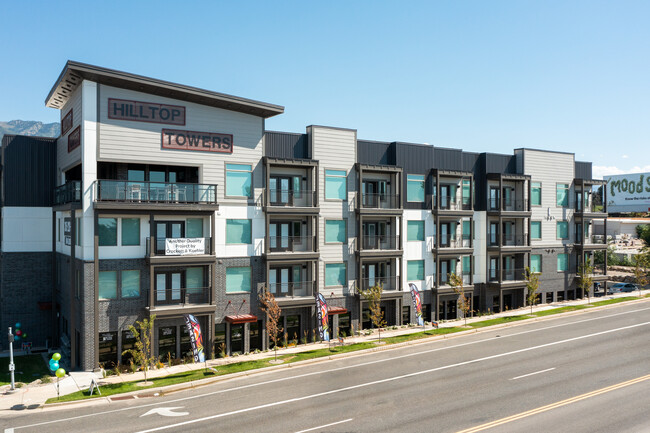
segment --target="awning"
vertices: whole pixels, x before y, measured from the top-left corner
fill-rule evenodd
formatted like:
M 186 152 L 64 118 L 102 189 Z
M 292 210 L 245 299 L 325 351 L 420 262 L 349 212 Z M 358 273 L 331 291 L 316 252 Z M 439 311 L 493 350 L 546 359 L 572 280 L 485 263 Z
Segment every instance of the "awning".
M 331 306 L 332 307 L 328 307 L 328 314 L 334 315 L 337 314 L 344 314 L 348 312 L 349 311 L 345 308 L 341 307 Z
M 226 321 L 232 324 L 239 324 L 257 322 L 258 319 L 257 316 L 250 314 L 245 314 L 241 315 L 230 315 L 225 317 Z

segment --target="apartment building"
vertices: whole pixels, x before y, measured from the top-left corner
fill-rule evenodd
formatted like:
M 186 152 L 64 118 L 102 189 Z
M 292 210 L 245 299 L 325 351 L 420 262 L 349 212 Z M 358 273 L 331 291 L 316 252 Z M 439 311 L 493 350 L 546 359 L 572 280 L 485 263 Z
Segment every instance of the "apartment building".
M 312 125 L 303 133 L 265 131 L 265 119 L 283 113 L 280 106 L 69 61 L 46 99 L 46 105 L 61 111 L 62 134 L 57 140 L 6 135 L 2 144 L 2 235 L 0 324 L 6 327 L 20 320 L 34 345 L 60 346 L 69 368 L 90 370 L 107 363 L 129 362 L 122 352 L 135 344 L 127 326 L 155 314 L 154 353 L 162 359 L 184 357 L 191 347 L 183 322 L 185 314 L 194 314 L 201 324 L 208 354 L 241 353 L 270 347 L 258 293 L 268 287 L 282 309 L 281 325 L 289 342 L 311 341 L 316 331 L 314 295 L 321 293 L 328 302 L 334 333 L 347 333 L 371 327 L 367 305 L 359 291 L 377 285 L 383 286 L 382 307 L 389 326 L 415 321 L 408 287 L 414 283 L 422 293 L 425 321 L 459 318 L 458 297 L 449 284 L 449 274 L 460 274 L 474 311 L 499 311 L 526 305 L 524 268 L 541 272 L 540 303 L 578 297 L 576 267 L 607 247 L 593 232 L 593 220 L 606 220 L 604 181 L 591 179 L 591 163 L 574 161 L 574 154 L 517 148 L 512 155 L 467 152 L 428 145 L 360 140 L 355 130 Z M 595 268 L 596 280 L 607 280 L 604 262 Z

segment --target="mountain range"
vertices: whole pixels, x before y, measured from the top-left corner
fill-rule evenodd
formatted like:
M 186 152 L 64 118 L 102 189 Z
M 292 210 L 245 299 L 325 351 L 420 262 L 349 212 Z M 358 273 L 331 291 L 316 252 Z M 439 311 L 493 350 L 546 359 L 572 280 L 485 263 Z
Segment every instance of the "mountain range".
M 3 121 L 0 121 L 0 141 L 5 134 L 27 135 L 30 136 L 57 137 L 60 135 L 60 124 L 57 122 L 45 124 L 43 122 L 37 121 L 12 120 L 7 122 Z

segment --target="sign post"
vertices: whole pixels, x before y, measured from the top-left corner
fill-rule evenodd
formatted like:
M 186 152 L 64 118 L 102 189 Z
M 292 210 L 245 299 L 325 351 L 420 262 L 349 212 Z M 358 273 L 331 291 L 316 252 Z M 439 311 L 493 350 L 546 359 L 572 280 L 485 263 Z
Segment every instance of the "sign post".
M 13 348 L 14 336 L 12 332 L 12 328 L 9 327 L 8 337 L 10 353 L 10 361 L 9 366 L 10 376 L 11 380 L 10 391 L 15 391 L 15 375 L 14 377 L 15 367 L 13 355 Z

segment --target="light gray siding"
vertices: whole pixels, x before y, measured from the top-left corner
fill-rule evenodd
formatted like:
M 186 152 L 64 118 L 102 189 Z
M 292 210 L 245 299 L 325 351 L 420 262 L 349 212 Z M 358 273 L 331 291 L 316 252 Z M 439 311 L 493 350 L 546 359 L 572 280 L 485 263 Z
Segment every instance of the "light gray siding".
M 81 146 L 68 153 L 68 137 L 82 122 L 82 87 L 78 86 L 64 107 L 60 111 L 61 120 L 65 117 L 72 108 L 73 112 L 73 123 L 71 128 L 67 131 L 65 135 L 60 136 L 57 142 L 57 165 L 58 169 L 64 171 L 76 165 L 81 162 L 81 148 L 83 145 L 83 139 Z M 61 177 L 57 174 L 57 182 L 61 183 Z

